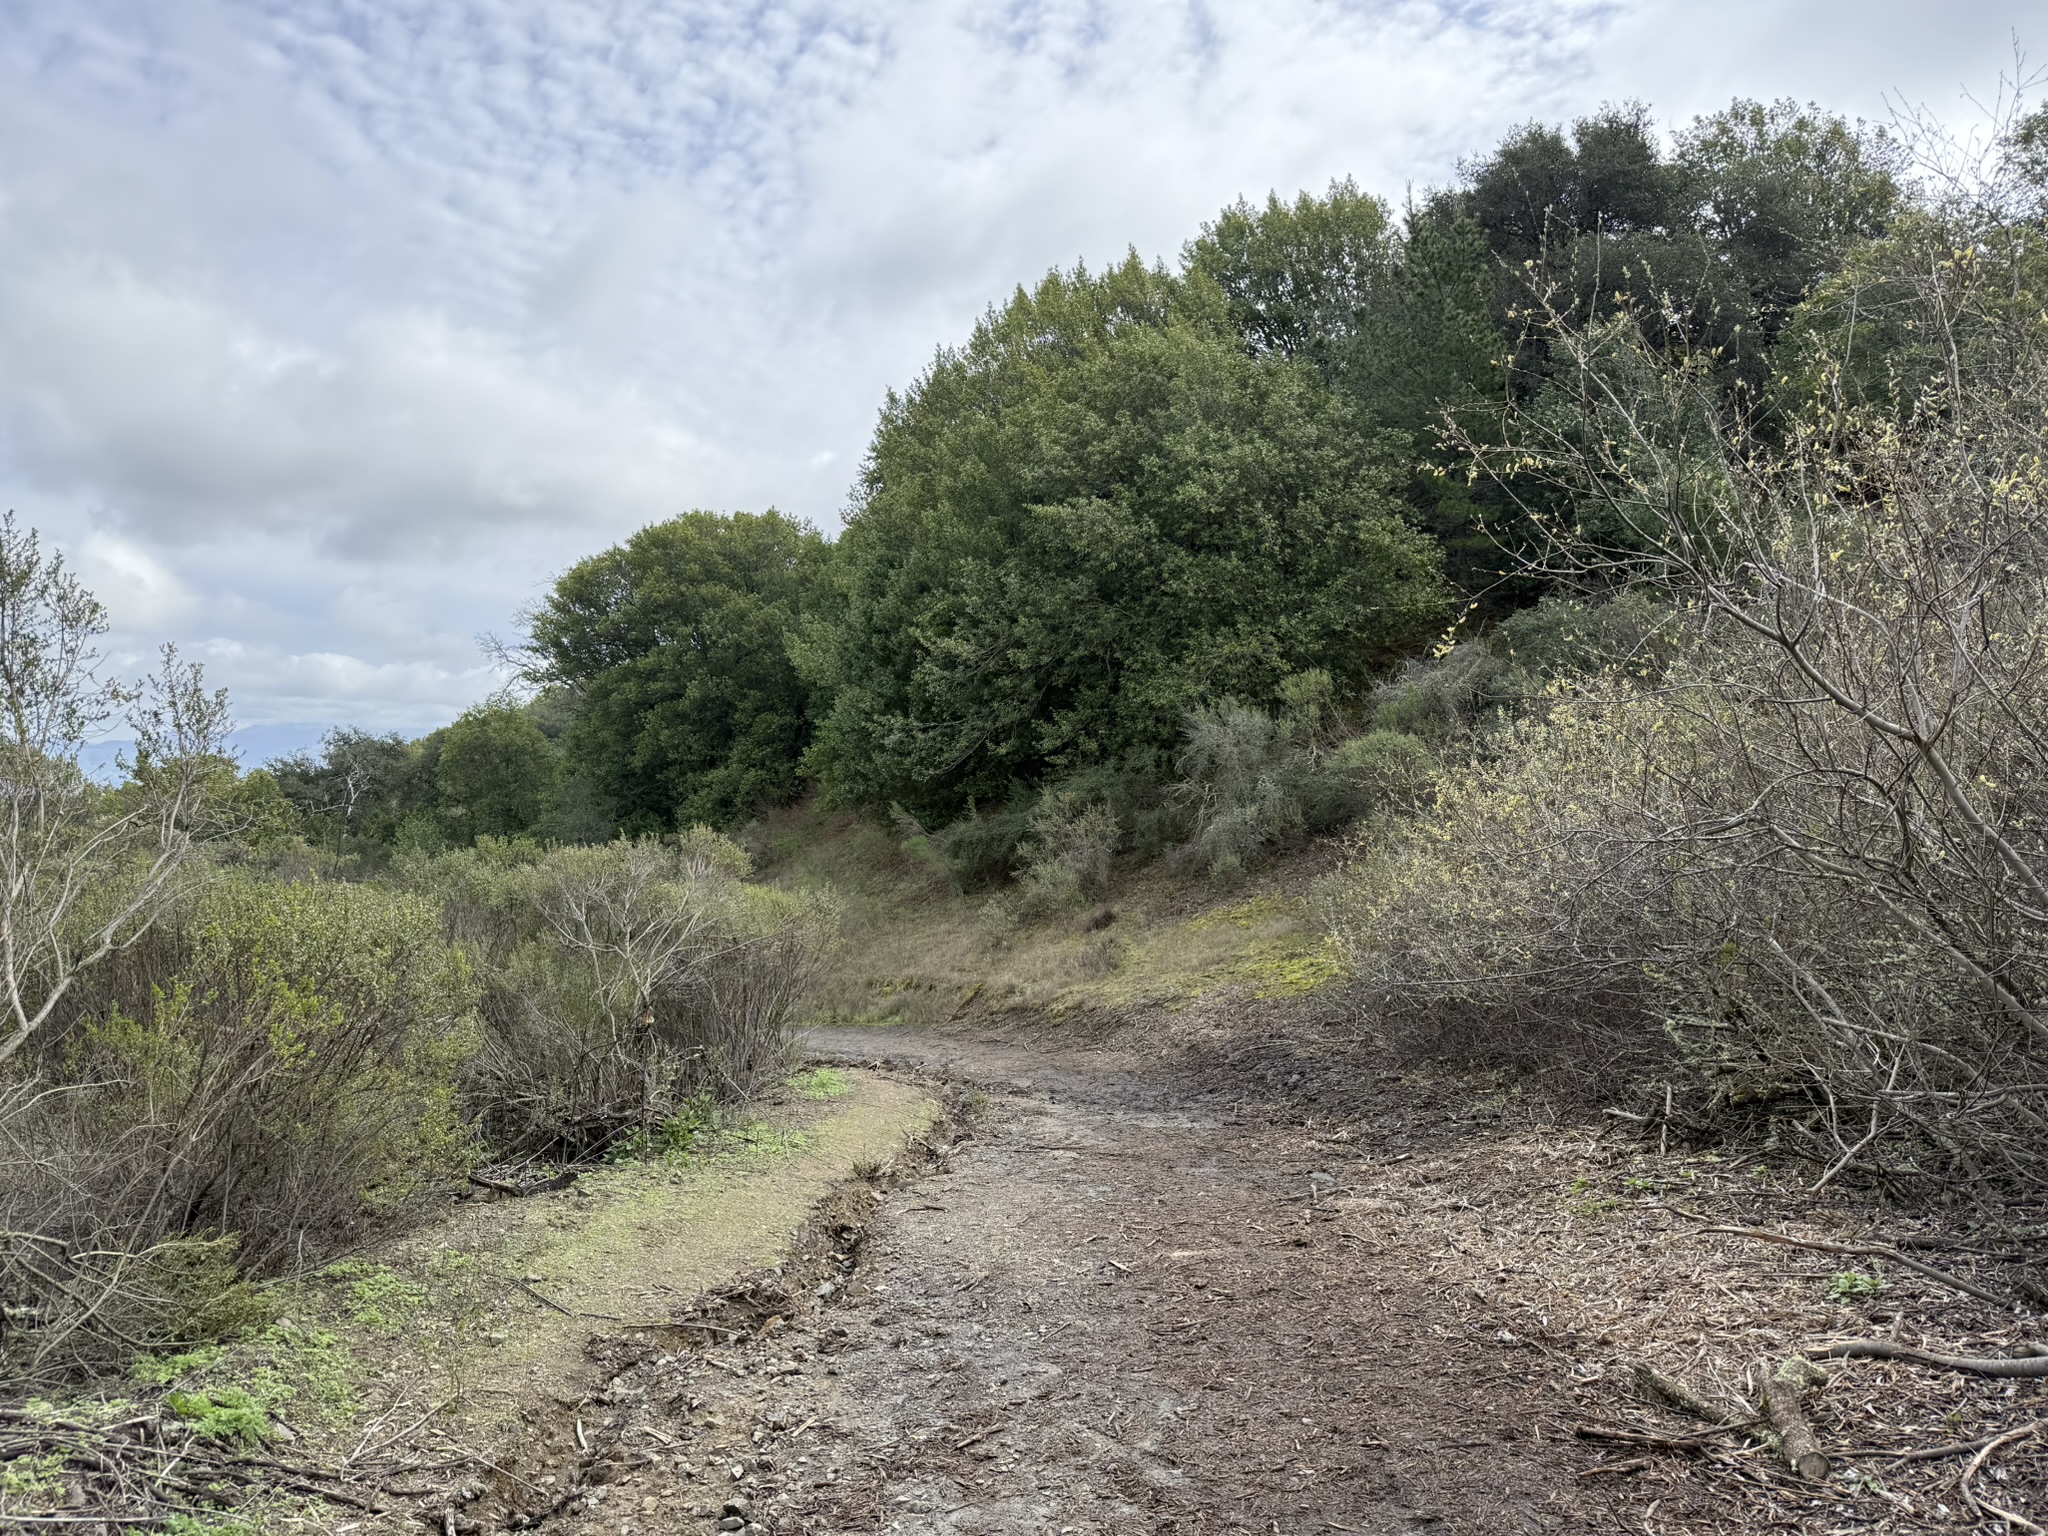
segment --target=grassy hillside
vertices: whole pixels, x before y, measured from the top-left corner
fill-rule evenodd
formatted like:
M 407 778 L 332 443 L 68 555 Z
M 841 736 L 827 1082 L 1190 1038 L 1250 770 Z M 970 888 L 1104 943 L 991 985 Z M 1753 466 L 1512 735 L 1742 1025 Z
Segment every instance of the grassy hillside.
M 1310 848 L 1227 885 L 1176 873 L 1161 862 L 1123 861 L 1113 869 L 1107 899 L 1044 918 L 1025 918 L 1011 892 L 962 893 L 937 857 L 868 817 L 824 809 L 813 799 L 764 818 L 751 837 L 759 878 L 797 889 L 830 888 L 843 904 L 844 948 L 830 968 L 817 1002 L 822 1016 L 840 1022 L 898 1021 L 928 1027 L 1037 1015 L 1081 1028 L 1137 1005 L 1174 1007 L 1230 988 L 1265 997 L 1300 994 L 1338 978 L 1341 966 L 1309 904 L 1310 885 L 1335 859 L 1329 846 Z

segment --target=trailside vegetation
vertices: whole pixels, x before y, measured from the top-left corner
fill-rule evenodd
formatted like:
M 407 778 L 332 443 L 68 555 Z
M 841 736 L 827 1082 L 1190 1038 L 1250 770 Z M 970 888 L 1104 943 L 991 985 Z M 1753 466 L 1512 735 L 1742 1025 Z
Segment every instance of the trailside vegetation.
M 642 530 L 619 547 L 576 564 L 533 613 L 522 665 L 530 683 L 561 689 L 574 706 L 562 742 L 564 765 L 608 805 L 619 826 L 637 832 L 743 821 L 759 804 L 786 802 L 798 792 L 800 762 L 813 734 L 806 691 L 788 649 L 801 618 L 817 606 L 828 550 L 816 531 L 772 511 L 760 515 L 693 512 Z
M 1008 922 L 1089 921 L 1136 859 L 1219 885 L 1310 839 L 1341 841 L 1319 900 L 1359 1021 L 1406 1053 L 1488 1063 L 1702 1137 L 1750 1125 L 1813 1155 L 1822 1178 L 1965 1186 L 1988 1202 L 2048 1187 L 2048 855 L 2041 846 L 2048 596 L 2040 444 L 2048 425 L 2043 115 L 2005 122 L 1981 165 L 1916 163 L 1909 143 L 1805 107 L 1740 102 L 1665 139 L 1638 106 L 1520 130 L 1399 211 L 1352 185 L 1225 208 L 1167 265 L 1058 270 L 1015 292 L 885 405 L 836 540 L 779 513 L 682 512 L 563 572 L 507 656 L 517 686 L 417 739 L 352 729 L 253 773 L 224 756 L 227 702 L 172 652 L 135 683 L 104 673 L 100 607 L 12 517 L 0 525 L 0 983 L 0 1370 L 39 1382 L 259 1326 L 265 1279 L 320 1264 L 490 1158 L 561 1164 L 687 1143 L 711 1107 L 775 1081 L 839 927 L 834 899 L 753 879 L 759 812 L 815 793 Z M 80 771 L 82 744 L 123 717 L 137 747 L 115 786 Z

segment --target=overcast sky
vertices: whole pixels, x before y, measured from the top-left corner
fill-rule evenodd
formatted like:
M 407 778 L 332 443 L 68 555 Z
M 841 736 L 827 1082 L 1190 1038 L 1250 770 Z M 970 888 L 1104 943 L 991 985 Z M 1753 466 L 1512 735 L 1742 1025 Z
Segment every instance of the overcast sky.
M 475 637 L 507 632 L 564 566 L 649 522 L 692 507 L 782 510 L 834 528 L 880 402 L 1015 285 L 1058 263 L 1168 256 L 1226 201 L 1353 176 L 1396 202 L 1528 118 L 1559 120 L 1638 97 L 1673 127 L 1738 95 L 1811 99 L 1855 117 L 1884 118 L 1887 96 L 1958 116 L 2011 65 L 2016 3 L 1759 0 L 1394 0 L 813 0 L 781 5 L 712 0 L 0 0 L 0 496 L 67 552 L 110 608 L 125 657 L 173 638 L 231 690 L 254 757 L 339 722 L 416 732 L 444 722 L 497 685 Z

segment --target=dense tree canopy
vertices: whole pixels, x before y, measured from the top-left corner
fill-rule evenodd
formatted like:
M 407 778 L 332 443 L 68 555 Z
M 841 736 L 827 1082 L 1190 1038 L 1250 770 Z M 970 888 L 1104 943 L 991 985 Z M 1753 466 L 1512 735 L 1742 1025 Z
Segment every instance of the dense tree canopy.
M 1200 272 L 1178 279 L 1133 259 L 1103 274 L 1055 273 L 984 320 L 964 348 L 943 353 L 916 387 L 887 405 L 836 560 L 838 608 L 814 633 L 806 663 L 830 699 L 810 761 L 842 797 L 942 811 L 1095 762 L 1162 768 L 1192 706 L 1225 695 L 1268 701 L 1290 673 L 1320 667 L 1353 689 L 1440 622 L 1445 602 L 1434 546 L 1404 520 L 1391 486 L 1401 477 L 1401 449 L 1361 408 L 1278 348 L 1253 356 L 1230 321 L 1224 294 Z
M 560 753 L 529 711 L 509 704 L 486 704 L 467 711 L 442 732 L 434 775 L 442 814 L 455 832 L 455 840 L 465 842 L 480 836 L 512 837 L 536 829 L 551 810 L 560 773 Z
M 1574 380 L 1554 375 L 1572 336 L 1640 331 L 1659 356 L 1704 368 L 1724 400 L 1768 443 L 1793 399 L 1809 395 L 1823 328 L 1858 327 L 1851 393 L 1871 398 L 1926 362 L 1892 317 L 1907 277 L 1890 256 L 1911 244 L 1914 214 L 1890 139 L 1810 107 L 1740 101 L 1667 137 L 1642 105 L 1611 107 L 1567 125 L 1526 124 L 1400 212 L 1351 183 L 1226 207 L 1184 247 L 1177 273 L 1131 259 L 1107 272 L 1055 272 L 989 315 L 883 411 L 838 544 L 783 516 L 689 512 L 572 567 L 532 616 L 525 678 L 547 691 L 531 705 L 486 708 L 416 742 L 340 732 L 323 757 L 279 764 L 283 792 L 313 822 L 364 845 L 516 834 L 564 840 L 739 821 L 819 780 L 844 803 L 944 815 L 1093 766 L 1164 773 L 1191 711 L 1231 701 L 1270 705 L 1288 677 L 1315 670 L 1353 704 L 1459 607 L 1475 632 L 1497 624 L 1547 591 L 1528 556 L 1596 513 L 1532 478 L 1465 474 L 1473 446 L 1499 443 L 1507 415 L 1569 416 Z M 2048 156 L 2039 117 L 2015 129 L 2016 190 Z
M 328 733 L 320 754 L 301 753 L 275 760 L 269 768 L 284 796 L 320 840 L 338 848 L 350 840 L 380 845 L 394 843 L 408 816 L 429 812 L 437 799 L 434 770 L 440 732 L 414 744 L 394 733 L 378 734 L 346 727 Z
M 817 532 L 775 512 L 727 515 L 698 511 L 641 530 L 623 545 L 586 560 L 566 573 L 532 619 L 530 677 L 569 689 L 577 706 L 565 743 L 570 763 L 611 802 L 621 825 L 638 832 L 742 820 L 763 804 L 788 800 L 798 789 L 798 764 L 809 738 L 805 690 L 788 655 L 787 642 L 820 576 L 827 549 Z
M 1723 379 L 1755 396 L 1770 372 L 1770 349 L 1792 308 L 1854 243 L 1881 234 L 1900 203 L 1889 140 L 1814 109 L 1738 100 L 1723 112 L 1699 119 L 1665 152 L 1644 106 L 1610 109 L 1575 123 L 1569 133 L 1534 123 L 1516 131 L 1490 156 L 1468 165 L 1465 183 L 1434 198 L 1432 216 L 1473 220 L 1497 260 L 1496 321 L 1519 344 L 1516 357 L 1524 396 L 1540 387 L 1548 372 L 1546 330 L 1558 317 L 1574 324 L 1627 309 L 1665 346 L 1717 356 Z

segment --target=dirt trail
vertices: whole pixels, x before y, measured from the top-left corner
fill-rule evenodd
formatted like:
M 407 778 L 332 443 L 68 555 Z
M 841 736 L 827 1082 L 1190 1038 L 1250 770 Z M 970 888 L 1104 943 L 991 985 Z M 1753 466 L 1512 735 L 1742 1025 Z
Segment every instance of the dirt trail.
M 796 1255 L 788 1282 L 827 1296 L 804 1322 L 706 1355 L 618 1356 L 612 1396 L 647 1406 L 605 1420 L 629 1445 L 641 1433 L 640 1467 L 548 1526 L 640 1536 L 666 1531 L 1040 1533 L 1208 1531 L 1501 1532 L 1585 1529 L 1605 1507 L 1559 1439 L 1571 1410 L 1543 1356 L 1375 1239 L 1375 1212 L 1346 1197 L 1361 1150 L 1341 1133 L 1327 1143 L 1309 1126 L 1279 1127 L 1245 1100 L 1242 1080 L 1127 1049 L 1052 1049 L 865 1029 L 815 1031 L 807 1043 L 819 1059 L 891 1067 L 982 1091 L 971 1134 L 933 1167 L 872 1202 L 872 1215 L 824 1229 L 811 1269 Z
M 967 1042 L 844 1031 L 813 1036 L 814 1052 L 906 1062 L 1001 1094 L 975 1145 L 903 1196 L 867 1252 L 868 1292 L 853 1315 L 867 1346 L 839 1357 L 846 1429 L 789 1510 L 818 1529 L 971 1532 L 1207 1529 L 1399 1531 L 1429 1524 L 1470 1531 L 1562 1530 L 1584 1507 L 1583 1486 L 1537 1434 L 1566 1411 L 1528 1347 L 1484 1333 L 1416 1274 L 1372 1261 L 1369 1213 L 1338 1209 L 1346 1162 L 1174 1071 L 1116 1052 L 1053 1055 Z

